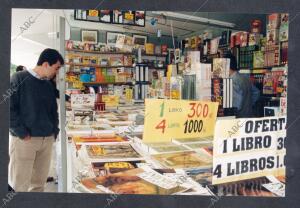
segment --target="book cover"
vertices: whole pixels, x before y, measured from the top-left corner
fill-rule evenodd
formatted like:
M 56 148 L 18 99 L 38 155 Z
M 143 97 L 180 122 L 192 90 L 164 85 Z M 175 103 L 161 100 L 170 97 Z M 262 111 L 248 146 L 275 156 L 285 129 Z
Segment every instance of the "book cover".
M 280 14 L 276 13 L 272 13 L 274 14 L 270 14 L 268 17 L 268 29 L 275 29 L 279 28 L 280 22 Z
M 270 45 L 274 45 L 278 44 L 279 38 L 279 30 L 277 29 L 270 29 L 268 30 L 267 31 L 267 44 Z
M 230 44 L 231 35 L 231 31 L 229 30 L 225 31 L 223 31 L 221 37 L 220 42 L 219 40 L 219 45 L 222 46 L 226 46 Z
M 281 21 L 280 23 L 281 27 L 283 25 L 288 25 L 289 21 L 289 14 L 287 13 L 283 13 L 280 15 L 281 19 L 280 17 Z
M 147 194 L 166 195 L 170 195 L 175 193 L 180 192 L 185 190 L 185 188 L 178 186 L 175 182 L 160 174 L 154 171 L 146 171 L 141 168 L 136 168 L 130 170 L 93 178 L 85 178 L 80 181 L 84 186 L 90 190 L 95 193 L 106 193 L 129 194 Z
M 288 62 L 288 42 L 286 41 L 287 42 L 282 42 L 281 45 L 281 50 L 280 55 L 281 53 L 281 64 L 287 64 Z
M 255 33 L 250 33 L 249 36 L 249 44 L 247 45 L 251 46 L 255 45 L 259 45 L 260 43 L 261 34 Z
M 229 77 L 230 60 L 231 59 L 221 58 L 214 58 L 213 61 L 213 69 L 212 74 L 213 78 L 225 78 Z
M 137 163 L 143 163 L 144 161 L 140 160 L 142 161 L 130 161 L 104 162 L 92 162 L 92 167 L 96 177 L 99 176 L 104 176 L 106 175 L 124 171 L 136 168 L 138 167 Z
M 195 169 L 190 169 L 186 170 L 186 174 L 198 183 L 205 187 L 207 185 L 211 185 L 212 183 L 212 168 L 193 168 Z
M 163 143 L 159 143 L 155 144 L 147 144 L 149 148 L 150 147 L 153 151 L 155 153 L 159 153 L 174 152 L 187 151 L 188 149 L 182 146 L 174 144 L 175 143 L 167 143 L 161 144 Z
M 107 135 L 99 136 L 101 135 L 93 136 L 76 136 L 72 137 L 73 141 L 78 144 L 82 143 L 95 142 L 99 143 L 116 142 L 127 142 L 128 140 L 127 138 L 112 134 L 111 136 Z
M 220 37 L 218 37 L 211 40 L 210 54 L 217 54 L 219 45 Z
M 112 22 L 111 21 L 111 11 L 109 10 L 100 10 L 100 21 L 108 23 Z
M 281 97 L 280 100 L 280 113 L 282 116 L 286 116 L 287 114 L 287 98 L 285 97 Z
M 208 167 L 212 165 L 212 158 L 205 155 L 203 155 L 199 156 L 197 153 L 193 152 L 180 152 L 176 153 L 167 153 L 152 155 L 152 158 L 159 162 L 162 165 L 167 168 L 176 168 L 174 169 L 183 168 L 189 168 L 204 167 Z
M 123 23 L 125 24 L 134 25 L 135 21 L 134 15 L 134 11 L 130 10 L 126 11 L 123 11 Z
M 284 24 L 280 26 L 279 39 L 279 41 L 288 41 L 288 25 L 286 24 Z
M 181 144 L 192 143 L 207 142 L 212 141 L 213 139 L 213 137 L 207 137 L 203 138 L 188 138 L 180 139 L 182 138 L 173 139 L 173 141 Z
M 119 144 L 117 145 L 86 145 L 86 150 L 89 157 L 93 159 L 107 159 L 126 158 L 140 158 L 141 156 L 140 154 L 135 151 L 133 147 L 129 144 Z
M 260 68 L 264 67 L 264 52 L 262 51 L 254 51 L 253 54 L 253 67 L 256 68 Z
M 263 88 L 263 94 L 274 95 L 276 95 L 279 89 L 278 90 L 279 86 L 280 88 L 279 81 L 284 74 L 284 72 L 282 71 L 272 71 L 270 72 L 266 72 L 264 77 Z

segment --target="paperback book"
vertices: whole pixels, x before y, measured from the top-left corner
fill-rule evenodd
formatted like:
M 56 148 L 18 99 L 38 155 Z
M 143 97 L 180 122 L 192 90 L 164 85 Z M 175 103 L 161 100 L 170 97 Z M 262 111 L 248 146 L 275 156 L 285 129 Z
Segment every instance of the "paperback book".
M 199 156 L 196 152 L 192 152 L 188 151 L 188 152 L 168 153 L 152 155 L 152 158 L 159 162 L 161 165 L 167 168 L 172 168 L 176 169 L 181 168 L 191 168 L 208 167 L 212 165 L 212 158 L 205 155 L 203 155 Z

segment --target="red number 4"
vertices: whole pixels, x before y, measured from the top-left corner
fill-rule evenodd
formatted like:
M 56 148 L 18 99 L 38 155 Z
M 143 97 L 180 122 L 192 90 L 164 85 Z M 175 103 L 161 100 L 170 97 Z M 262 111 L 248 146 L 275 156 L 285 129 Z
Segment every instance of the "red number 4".
M 162 133 L 164 133 L 166 126 L 166 120 L 165 119 L 161 121 L 155 128 L 156 129 L 162 129 Z

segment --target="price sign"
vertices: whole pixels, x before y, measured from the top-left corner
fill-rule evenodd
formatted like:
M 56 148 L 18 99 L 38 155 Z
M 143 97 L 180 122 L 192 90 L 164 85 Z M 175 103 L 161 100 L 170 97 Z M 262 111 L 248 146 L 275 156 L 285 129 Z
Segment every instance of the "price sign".
M 89 109 L 94 107 L 95 97 L 95 95 L 93 94 L 72 94 L 71 97 L 71 108 L 87 108 Z
M 125 94 L 126 102 L 131 102 L 132 100 L 133 94 L 133 90 L 131 89 L 126 89 Z
M 193 138 L 206 137 L 213 136 L 217 113 L 218 107 L 218 103 L 214 102 L 193 101 L 181 100 L 173 100 L 151 99 L 145 99 L 145 121 L 144 126 L 143 141 L 152 143 L 157 142 L 169 142 L 175 138 Z
M 103 102 L 105 102 L 106 106 L 113 107 L 117 107 L 119 104 L 119 96 L 111 95 L 103 95 L 102 98 Z
M 73 87 L 79 89 L 83 89 L 81 90 L 85 89 L 83 83 L 80 81 L 74 81 L 73 83 Z

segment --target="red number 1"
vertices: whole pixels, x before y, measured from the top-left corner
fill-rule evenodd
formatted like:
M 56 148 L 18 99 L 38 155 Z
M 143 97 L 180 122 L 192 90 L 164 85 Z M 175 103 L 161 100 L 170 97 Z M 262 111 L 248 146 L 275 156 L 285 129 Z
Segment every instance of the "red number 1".
M 166 120 L 165 119 L 163 120 L 154 128 L 158 129 L 162 129 L 162 133 L 164 133 L 166 126 Z

